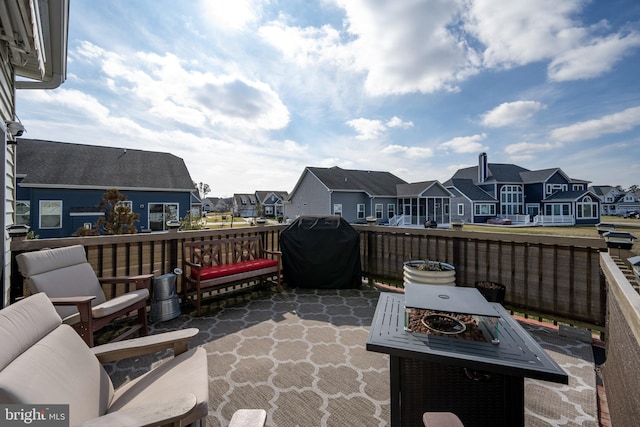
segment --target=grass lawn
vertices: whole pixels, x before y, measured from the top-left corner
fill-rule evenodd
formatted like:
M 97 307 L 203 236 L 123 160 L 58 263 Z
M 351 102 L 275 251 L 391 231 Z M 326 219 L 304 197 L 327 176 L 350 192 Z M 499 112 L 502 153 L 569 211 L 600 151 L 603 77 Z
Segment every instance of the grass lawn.
M 600 237 L 595 226 L 550 226 L 546 227 L 534 226 L 529 227 L 507 226 L 492 226 L 482 225 L 464 224 L 463 229 L 465 231 L 519 234 L 528 234 L 558 236 L 571 237 L 585 237 L 596 238 Z M 602 223 L 614 223 L 616 226 L 616 231 L 628 232 L 639 238 L 634 242 L 633 251 L 640 254 L 640 219 L 627 219 L 615 216 L 604 216 L 600 219 Z

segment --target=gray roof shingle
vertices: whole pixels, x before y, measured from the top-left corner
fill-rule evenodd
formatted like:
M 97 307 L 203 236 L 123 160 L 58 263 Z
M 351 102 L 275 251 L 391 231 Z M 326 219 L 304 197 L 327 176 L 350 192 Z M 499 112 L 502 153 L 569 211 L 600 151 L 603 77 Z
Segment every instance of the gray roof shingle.
M 317 177 L 328 189 L 336 191 L 364 191 L 371 195 L 378 196 L 396 196 L 396 184 L 405 184 L 407 182 L 388 172 L 378 171 L 349 170 L 336 167 L 326 168 L 312 167 L 307 167 L 307 170 Z
M 122 148 L 77 144 L 33 139 L 20 139 L 16 148 L 17 158 L 17 175 L 25 176 L 20 185 L 34 187 L 64 187 L 109 189 L 107 188 L 176 191 L 193 191 L 194 185 L 183 159 L 168 153 L 156 152 Z

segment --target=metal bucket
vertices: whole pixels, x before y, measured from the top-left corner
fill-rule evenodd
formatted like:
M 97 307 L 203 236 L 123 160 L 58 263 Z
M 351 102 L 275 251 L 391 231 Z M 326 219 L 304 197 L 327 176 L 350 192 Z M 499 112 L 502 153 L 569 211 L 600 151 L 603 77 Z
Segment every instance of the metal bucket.
M 151 310 L 150 319 L 152 323 L 165 321 L 173 319 L 179 316 L 181 313 L 179 301 L 177 295 L 175 297 L 170 299 L 151 302 Z
M 171 273 L 155 277 L 153 280 L 153 287 L 152 300 L 166 300 L 172 298 L 177 295 L 176 292 L 176 275 Z
M 158 322 L 170 320 L 181 315 L 179 300 L 176 290 L 176 274 L 169 273 L 164 275 L 158 276 L 153 279 L 153 283 L 150 318 L 151 322 Z M 177 274 L 179 269 L 174 270 Z

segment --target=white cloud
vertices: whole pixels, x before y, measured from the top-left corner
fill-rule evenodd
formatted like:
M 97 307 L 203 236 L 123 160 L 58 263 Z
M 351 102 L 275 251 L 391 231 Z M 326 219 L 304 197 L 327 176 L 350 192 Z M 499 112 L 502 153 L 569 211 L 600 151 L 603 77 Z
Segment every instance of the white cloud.
M 393 116 L 386 124 L 386 126 L 390 128 L 394 128 L 398 127 L 403 129 L 407 129 L 413 127 L 413 122 L 411 121 L 406 122 L 396 116 Z
M 429 93 L 440 90 L 457 90 L 456 83 L 474 73 L 477 63 L 474 52 L 460 37 L 449 30 L 448 26 L 454 24 L 458 16 L 462 2 L 458 1 L 440 0 L 425 2 L 410 2 L 404 1 L 378 2 L 373 8 L 370 2 L 362 0 L 349 1 L 345 0 L 336 0 L 337 4 L 346 11 L 346 30 L 356 39 L 352 42 L 356 68 L 366 74 L 365 87 L 371 95 L 403 94 L 417 92 Z
M 578 43 L 585 34 L 585 30 L 576 26 L 571 17 L 582 9 L 584 2 L 580 0 L 557 1 L 553 0 L 524 1 L 504 0 L 477 0 L 469 3 L 469 9 L 466 17 L 465 28 L 486 47 L 483 53 L 483 64 L 490 68 L 508 68 L 548 59 Z
M 202 3 L 205 13 L 212 27 L 238 31 L 244 29 L 249 25 L 257 21 L 260 15 L 260 9 L 259 2 L 248 0 L 217 0 L 213 1 L 205 0 Z
M 490 68 L 510 68 L 541 61 L 550 61 L 548 68 L 548 78 L 552 81 L 565 81 L 597 77 L 611 70 L 614 65 L 633 49 L 640 46 L 640 35 L 636 31 L 626 34 L 616 33 L 604 36 L 597 34 L 608 27 L 606 20 L 591 27 L 582 26 L 577 16 L 583 11 L 587 2 L 582 0 L 539 0 L 534 2 L 507 0 L 477 0 L 469 3 L 470 7 L 466 14 L 464 28 L 486 47 L 482 53 L 483 66 Z
M 274 21 L 259 28 L 258 34 L 264 41 L 283 53 L 284 57 L 300 66 L 312 66 L 325 63 L 348 69 L 353 68 L 353 56 L 349 45 L 342 45 L 340 32 L 327 24 L 319 28 L 315 27 L 307 27 L 303 28 L 287 26 L 284 22 L 278 22 Z
M 480 142 L 486 138 L 486 134 L 482 134 L 463 137 L 457 137 L 450 140 L 441 144 L 440 144 L 438 148 L 445 149 L 450 149 L 456 153 L 476 153 L 488 150 L 488 147 L 482 145 Z
M 163 118 L 192 127 L 217 126 L 258 130 L 270 130 L 284 128 L 289 122 L 290 116 L 288 110 L 276 92 L 267 83 L 249 79 L 239 74 L 216 75 L 210 72 L 201 72 L 185 68 L 179 58 L 172 54 L 161 55 L 139 52 L 132 57 L 124 57 L 118 54 L 95 48 L 85 44 L 82 52 L 89 52 L 93 61 L 100 60 L 103 71 L 111 82 L 106 86 L 117 92 L 126 92 L 130 97 L 129 104 L 140 106 L 137 116 Z
M 595 39 L 587 45 L 576 48 L 562 53 L 555 57 L 548 67 L 548 73 L 550 81 L 564 81 L 580 79 L 586 79 L 596 77 L 609 71 L 626 55 L 630 54 L 631 50 L 640 46 L 640 34 L 636 33 L 632 33 L 625 36 L 618 34 L 613 34 L 607 37 Z
M 360 140 L 370 140 L 382 137 L 386 133 L 389 128 L 396 128 L 407 129 L 413 127 L 413 121 L 404 122 L 401 118 L 394 116 L 385 123 L 380 120 L 375 120 L 362 118 L 349 120 L 346 124 L 356 130 L 359 135 L 355 137 Z
M 529 119 L 538 111 L 546 107 L 538 101 L 516 101 L 501 104 L 498 106 L 482 115 L 482 125 L 490 127 L 503 127 Z
M 405 146 L 394 144 L 390 144 L 379 151 L 383 154 L 393 155 L 400 154 L 404 157 L 413 159 L 422 158 L 428 158 L 433 156 L 433 149 L 426 147 Z
M 386 154 L 390 154 L 403 153 L 407 151 L 408 147 L 395 144 L 390 144 L 382 149 L 380 153 Z
M 359 135 L 355 138 L 362 140 L 369 140 L 379 138 L 386 130 L 385 125 L 379 120 L 373 120 L 362 118 L 357 119 L 353 119 L 346 122 L 347 125 L 351 127 L 358 132 Z
M 544 143 L 539 143 L 519 142 L 521 143 L 512 144 L 505 147 L 505 151 L 510 157 L 514 161 L 532 160 L 538 156 L 543 152 L 551 150 L 558 147 L 558 144 Z
M 640 125 L 640 107 L 633 107 L 620 112 L 604 116 L 600 118 L 577 123 L 551 131 L 550 136 L 553 140 L 564 142 L 570 142 L 594 139 L 606 134 L 611 134 L 624 132 L 632 129 Z

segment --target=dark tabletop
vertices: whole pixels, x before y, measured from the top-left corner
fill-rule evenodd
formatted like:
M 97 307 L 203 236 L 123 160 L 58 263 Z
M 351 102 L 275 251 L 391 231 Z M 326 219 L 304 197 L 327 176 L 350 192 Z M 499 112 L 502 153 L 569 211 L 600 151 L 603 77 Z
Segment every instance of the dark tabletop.
M 391 355 L 428 361 L 498 373 L 506 375 L 518 376 L 568 384 L 568 375 L 499 303 L 488 303 L 498 314 L 499 343 L 473 341 L 439 336 L 416 334 L 405 330 L 405 298 L 404 294 L 388 293 L 381 293 L 366 344 L 367 350 Z

